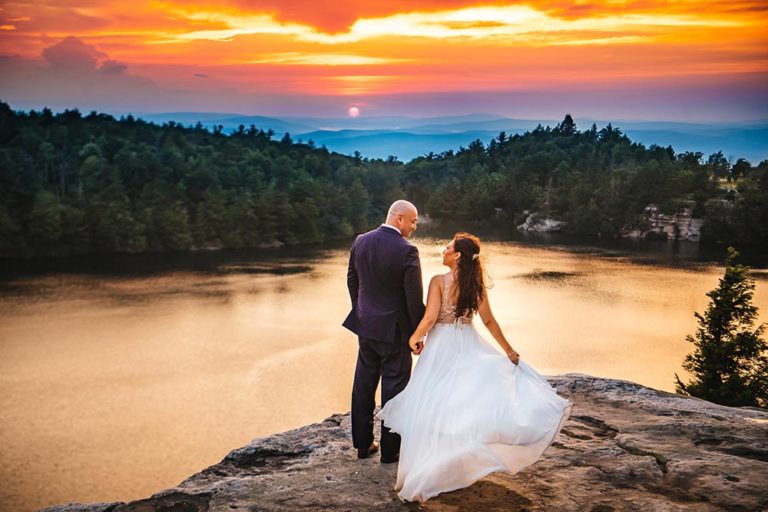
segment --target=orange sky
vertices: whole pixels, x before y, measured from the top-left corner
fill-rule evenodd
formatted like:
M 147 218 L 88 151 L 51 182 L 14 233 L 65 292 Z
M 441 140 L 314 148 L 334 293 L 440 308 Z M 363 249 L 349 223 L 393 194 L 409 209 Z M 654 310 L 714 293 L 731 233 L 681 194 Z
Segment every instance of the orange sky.
M 629 0 L 574 1 L 534 0 L 522 3 L 450 0 L 368 2 L 344 0 L 324 2 L 300 0 L 260 1 L 165 0 L 151 1 L 44 0 L 34 2 L 8 0 L 0 6 L 0 96 L 26 105 L 45 100 L 46 94 L 65 102 L 67 90 L 75 104 L 89 96 L 77 93 L 88 76 L 92 94 L 108 106 L 112 89 L 116 107 L 129 108 L 126 98 L 133 95 L 138 109 L 144 96 L 147 110 L 156 110 L 164 102 L 184 97 L 193 105 L 203 93 L 217 105 L 213 97 L 242 98 L 243 110 L 254 110 L 269 97 L 334 98 L 345 105 L 356 104 L 375 111 L 377 98 L 395 95 L 469 94 L 468 98 L 489 92 L 528 93 L 544 91 L 601 95 L 614 90 L 641 102 L 643 91 L 673 89 L 701 96 L 703 106 L 722 90 L 723 102 L 740 98 L 759 103 L 754 113 L 768 117 L 765 80 L 768 74 L 768 5 L 765 1 Z M 745 117 L 747 104 L 734 107 L 732 118 Z M 623 116 L 633 117 L 631 108 Z

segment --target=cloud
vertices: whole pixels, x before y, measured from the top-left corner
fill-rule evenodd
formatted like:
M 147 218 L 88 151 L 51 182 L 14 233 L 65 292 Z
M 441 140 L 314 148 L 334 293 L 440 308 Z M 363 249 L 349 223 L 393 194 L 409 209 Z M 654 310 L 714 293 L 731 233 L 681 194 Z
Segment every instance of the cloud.
M 43 49 L 40 60 L 9 56 L 0 57 L 0 76 L 4 76 L 0 84 L 0 95 L 6 101 L 29 105 L 102 109 L 140 104 L 143 98 L 149 97 L 170 99 L 174 93 L 159 86 L 147 78 L 128 74 L 128 66 L 111 58 L 102 50 L 75 37 L 71 36 Z
M 183 42 L 210 40 L 230 42 L 239 37 L 258 35 L 270 35 L 313 44 L 344 45 L 385 38 L 441 41 L 449 39 L 460 40 L 484 41 L 497 45 L 544 45 L 581 44 L 604 44 L 614 37 L 623 36 L 629 31 L 642 33 L 643 37 L 636 36 L 631 41 L 648 41 L 664 35 L 670 30 L 715 30 L 723 28 L 741 28 L 747 22 L 713 17 L 707 14 L 628 13 L 605 14 L 600 16 L 566 19 L 545 11 L 522 5 L 507 5 L 498 7 L 487 6 L 435 11 L 411 11 L 381 17 L 359 18 L 344 31 L 332 34 L 317 30 L 316 26 L 293 23 L 281 23 L 266 13 L 250 15 L 222 10 L 179 11 L 175 14 L 197 21 L 218 22 L 219 28 L 192 31 L 170 35 L 168 41 Z M 631 42 L 625 38 L 622 43 Z
M 106 2 L 87 2 L 83 0 L 16 0 L 12 2 L 2 2 L 0 9 L 0 24 L 12 25 L 21 32 L 41 34 L 63 31 L 70 33 L 79 33 L 85 31 L 102 30 L 108 26 L 110 17 L 109 11 L 110 5 Z
M 103 62 L 99 68 L 99 70 L 101 73 L 113 75 L 122 75 L 126 73 L 127 67 L 126 65 L 120 62 L 108 59 Z
M 127 65 L 109 58 L 107 54 L 99 49 L 94 45 L 88 44 L 76 37 L 70 36 L 57 43 L 42 50 L 41 56 L 48 64 L 48 69 L 43 71 L 49 74 L 78 74 L 81 78 L 94 79 L 94 73 L 115 76 L 119 75 L 126 76 Z
M 42 53 L 42 57 L 48 62 L 51 67 L 77 71 L 84 71 L 95 70 L 100 60 L 104 59 L 108 56 L 103 52 L 75 37 L 71 36 L 54 45 L 43 49 Z
M 192 65 L 161 66 L 166 72 L 179 77 L 191 77 L 190 81 L 181 81 L 175 85 L 162 85 L 144 76 L 134 74 L 129 66 L 111 58 L 107 52 L 76 37 L 68 37 L 45 48 L 37 59 L 0 54 L 0 99 L 18 109 L 37 109 L 48 107 L 57 110 L 76 108 L 86 112 L 92 110 L 119 114 L 128 113 L 183 111 L 267 112 L 276 113 L 288 105 L 287 111 L 295 115 L 310 112 L 328 114 L 338 108 L 346 108 L 344 98 L 329 97 L 319 98 L 277 91 L 241 92 L 230 82 L 216 79 Z M 232 72 L 240 75 L 242 70 L 238 68 Z
M 312 26 L 319 31 L 330 34 L 347 31 L 358 19 L 382 17 L 405 12 L 446 10 L 454 8 L 481 5 L 497 4 L 502 3 L 497 1 L 467 0 L 389 0 L 385 2 L 380 1 L 350 0 L 337 0 L 325 3 L 319 8 L 316 1 L 300 0 L 240 0 L 233 3 L 244 12 L 257 12 L 273 14 L 278 21 Z

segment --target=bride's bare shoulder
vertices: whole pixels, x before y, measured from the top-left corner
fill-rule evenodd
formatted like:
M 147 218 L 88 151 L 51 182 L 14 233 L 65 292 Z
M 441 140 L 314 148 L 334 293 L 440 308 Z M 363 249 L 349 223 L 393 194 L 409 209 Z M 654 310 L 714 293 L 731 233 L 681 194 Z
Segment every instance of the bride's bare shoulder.
M 430 281 L 430 287 L 435 286 L 439 287 L 441 291 L 444 289 L 444 285 L 449 274 L 434 274 Z

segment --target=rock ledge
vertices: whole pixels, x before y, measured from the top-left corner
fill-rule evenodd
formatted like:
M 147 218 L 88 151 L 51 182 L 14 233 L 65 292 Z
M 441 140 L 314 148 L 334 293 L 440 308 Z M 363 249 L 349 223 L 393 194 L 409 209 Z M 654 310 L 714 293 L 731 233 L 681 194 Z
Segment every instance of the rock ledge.
M 334 415 L 322 422 L 253 441 L 248 445 L 230 452 L 221 462 L 187 478 L 174 488 L 163 490 L 148 498 L 130 502 L 57 505 L 42 510 L 46 512 L 101 512 L 312 511 L 497 510 L 610 512 L 615 511 L 754 511 L 768 510 L 768 411 L 754 408 L 732 408 L 652 389 L 627 381 L 598 378 L 576 373 L 548 378 L 560 394 L 574 401 L 573 413 L 558 437 L 538 462 L 515 475 L 493 474 L 468 488 L 440 495 L 422 505 L 401 503 L 392 489 L 397 465 L 381 465 L 377 458 L 358 461 L 349 439 L 349 415 Z

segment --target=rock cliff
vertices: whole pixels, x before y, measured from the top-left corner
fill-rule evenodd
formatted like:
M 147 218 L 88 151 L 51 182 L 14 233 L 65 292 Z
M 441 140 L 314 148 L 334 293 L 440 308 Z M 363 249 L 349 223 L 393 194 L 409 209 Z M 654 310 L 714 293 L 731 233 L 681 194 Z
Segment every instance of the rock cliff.
M 704 223 L 703 219 L 693 218 L 694 202 L 688 202 L 675 213 L 671 214 L 664 214 L 658 205 L 652 203 L 646 207 L 643 213 L 644 220 L 647 225 L 645 229 L 633 228 L 626 228 L 620 231 L 620 235 L 625 238 L 644 238 L 649 239 L 656 238 L 684 240 L 695 242 L 699 242 L 701 238 L 701 229 Z
M 528 215 L 523 223 L 517 226 L 517 230 L 525 232 L 539 232 L 543 233 L 558 232 L 567 224 L 563 221 L 561 221 L 550 218 L 538 213 L 534 213 Z
M 768 411 L 752 408 L 731 408 L 648 388 L 631 382 L 571 374 L 549 378 L 560 394 L 574 401 L 573 413 L 560 434 L 538 462 L 515 475 L 493 474 L 470 487 L 435 497 L 422 505 L 401 503 L 392 489 L 397 465 L 381 465 L 377 458 L 358 461 L 349 439 L 349 416 L 335 415 L 320 423 L 260 439 L 231 452 L 221 462 L 187 478 L 177 486 L 131 503 L 70 504 L 46 508 L 44 512 L 138 512 L 161 511 L 198 512 L 329 510 L 347 511 L 466 510 L 584 511 L 597 512 L 624 511 L 768 511 Z

